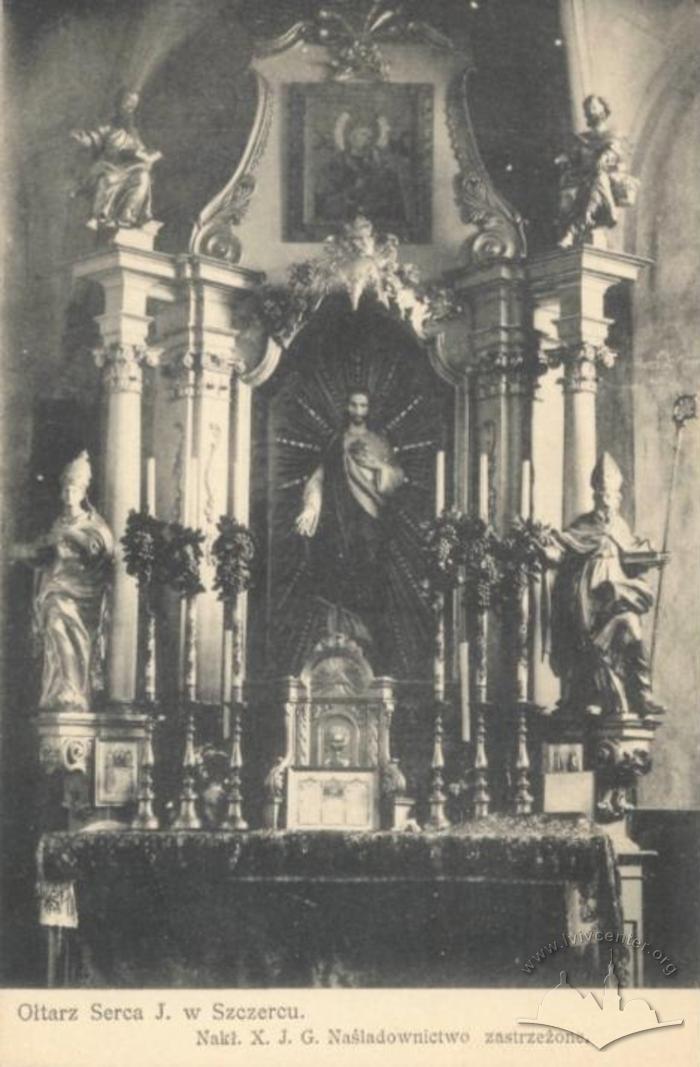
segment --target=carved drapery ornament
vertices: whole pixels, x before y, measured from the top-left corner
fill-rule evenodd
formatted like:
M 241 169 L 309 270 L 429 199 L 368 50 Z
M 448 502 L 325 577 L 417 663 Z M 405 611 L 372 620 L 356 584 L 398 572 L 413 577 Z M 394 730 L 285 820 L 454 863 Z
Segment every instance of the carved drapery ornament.
M 480 401 L 506 394 L 514 396 L 531 396 L 535 388 L 538 376 L 543 372 L 543 368 L 537 357 L 536 345 L 515 341 L 483 350 L 478 353 L 471 372 L 474 379 L 474 394 Z
M 189 399 L 200 396 L 228 403 L 229 399 L 232 375 L 243 373 L 246 368 L 243 359 L 233 351 L 225 355 L 211 351 L 195 352 L 185 348 L 170 354 L 162 368 L 163 374 L 170 380 L 170 396 L 172 400 Z

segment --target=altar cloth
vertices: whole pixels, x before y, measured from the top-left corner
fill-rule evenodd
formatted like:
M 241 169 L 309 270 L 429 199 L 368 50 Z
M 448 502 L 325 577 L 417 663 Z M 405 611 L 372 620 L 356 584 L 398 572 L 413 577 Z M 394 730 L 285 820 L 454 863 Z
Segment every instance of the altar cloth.
M 623 930 L 613 845 L 600 827 L 583 819 L 493 816 L 439 832 L 412 833 L 316 831 L 187 832 L 102 830 L 44 834 L 40 847 L 42 877 L 54 883 L 75 883 L 78 920 L 71 968 L 71 984 L 127 986 L 507 985 L 547 983 L 555 973 L 552 966 L 539 968 L 543 976 L 525 972 L 521 964 L 542 945 L 590 929 Z M 568 949 L 594 973 L 600 958 L 600 945 L 588 944 L 588 950 Z

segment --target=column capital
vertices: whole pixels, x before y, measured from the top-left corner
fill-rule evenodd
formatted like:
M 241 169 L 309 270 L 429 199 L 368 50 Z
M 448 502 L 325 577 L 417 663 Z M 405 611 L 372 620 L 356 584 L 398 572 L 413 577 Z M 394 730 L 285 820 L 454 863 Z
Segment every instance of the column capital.
M 596 392 L 600 369 L 609 369 L 615 364 L 617 356 L 616 352 L 603 343 L 597 344 L 587 341 L 580 341 L 551 349 L 546 353 L 547 365 L 553 368 L 562 367 L 564 371 L 563 384 L 566 392 Z
M 147 345 L 114 342 L 92 350 L 96 366 L 102 370 L 103 383 L 109 392 L 129 392 L 140 393 L 142 389 L 142 365 L 155 366 L 158 362 L 160 351 Z
M 232 376 L 245 373 L 246 368 L 243 359 L 235 352 L 224 355 L 220 353 L 208 351 L 198 351 L 187 348 L 179 348 L 168 353 L 162 363 L 163 372 L 171 381 L 171 394 L 173 399 L 201 396 L 228 401 Z
M 476 372 L 477 384 L 476 388 L 477 396 L 483 397 L 500 395 L 506 392 L 510 395 L 524 395 L 532 392 L 537 378 L 547 368 L 542 362 L 536 342 L 528 345 L 524 340 L 520 343 L 511 343 L 483 349 L 478 354 L 473 368 Z

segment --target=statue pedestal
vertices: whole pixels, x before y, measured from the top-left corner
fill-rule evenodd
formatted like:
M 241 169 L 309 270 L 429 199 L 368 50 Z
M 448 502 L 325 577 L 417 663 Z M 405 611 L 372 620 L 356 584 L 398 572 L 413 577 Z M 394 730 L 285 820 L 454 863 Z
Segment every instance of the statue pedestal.
M 155 220 L 151 220 L 140 227 L 128 227 L 110 228 L 99 231 L 98 236 L 102 244 L 142 251 L 152 251 L 155 240 L 164 223 Z
M 636 781 L 649 772 L 652 766 L 651 752 L 656 730 L 659 725 L 657 721 L 629 716 L 618 718 L 606 717 L 594 728 L 593 735 L 597 786 L 596 807 L 597 817 L 604 821 L 619 821 L 636 803 Z
M 35 720 L 41 771 L 40 819 L 43 826 L 53 828 L 81 829 L 92 822 L 116 819 L 127 819 L 136 800 L 142 748 L 145 742 L 147 715 L 130 707 L 121 706 L 92 712 L 39 710 Z

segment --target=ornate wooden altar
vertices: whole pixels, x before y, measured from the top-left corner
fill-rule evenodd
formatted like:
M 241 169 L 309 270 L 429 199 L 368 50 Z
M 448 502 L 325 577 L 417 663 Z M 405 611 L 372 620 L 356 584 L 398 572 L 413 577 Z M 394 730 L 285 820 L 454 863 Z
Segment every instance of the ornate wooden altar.
M 147 853 L 152 873 L 179 833 L 196 835 L 211 852 L 278 855 L 258 829 L 327 832 L 331 850 L 344 848 L 330 831 L 408 830 L 449 856 L 451 826 L 476 825 L 496 809 L 522 820 L 522 833 L 544 835 L 552 812 L 623 820 L 639 776 L 649 771 L 656 720 L 648 693 L 638 706 L 578 706 L 562 689 L 538 622 L 550 579 L 528 553 L 545 526 L 568 528 L 591 510 L 591 474 L 596 466 L 597 377 L 613 362 L 609 292 L 633 285 L 643 261 L 603 246 L 597 221 L 547 252 L 528 255 L 523 220 L 498 193 L 480 157 L 466 99 L 470 58 L 426 25 L 414 23 L 381 49 L 385 59 L 369 81 L 359 53 L 339 81 L 334 46 L 302 22 L 277 41 L 257 41 L 251 65 L 258 105 L 247 145 L 226 186 L 200 210 L 188 247 L 173 255 L 154 248 L 159 224 L 99 229 L 95 250 L 75 263 L 76 291 L 101 292 L 97 359 L 102 371 L 101 512 L 117 540 L 103 690 L 92 688 L 88 706 L 43 706 L 35 719 L 46 794 L 44 827 L 81 833 L 45 839 L 46 857 L 66 849 L 53 877 L 69 878 L 101 850 Z M 252 576 L 225 577 L 221 543 L 252 535 L 257 547 Z M 140 538 L 151 537 L 155 562 L 134 564 L 124 534 L 130 511 L 141 513 Z M 323 880 L 324 844 L 312 844 L 319 865 L 281 870 L 279 880 Z M 622 834 L 617 844 L 630 855 L 629 902 L 641 880 L 641 861 Z M 404 848 L 381 833 L 369 848 L 382 878 L 382 849 Z M 440 584 L 453 562 L 439 542 L 456 531 L 453 585 Z M 553 540 L 570 562 L 577 534 L 565 531 Z M 407 864 L 428 844 L 405 843 Z M 599 497 L 610 491 L 608 473 L 592 486 Z M 608 519 L 618 523 L 619 484 Z M 447 859 L 437 879 L 457 878 Z M 641 914 L 625 916 L 640 936 Z M 468 876 L 478 878 L 479 852 Z

